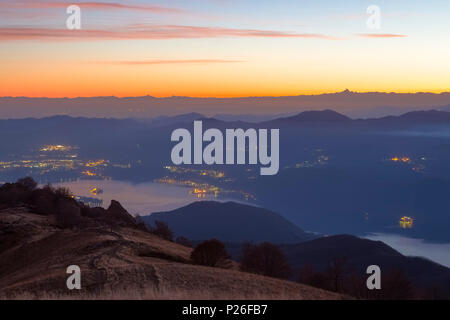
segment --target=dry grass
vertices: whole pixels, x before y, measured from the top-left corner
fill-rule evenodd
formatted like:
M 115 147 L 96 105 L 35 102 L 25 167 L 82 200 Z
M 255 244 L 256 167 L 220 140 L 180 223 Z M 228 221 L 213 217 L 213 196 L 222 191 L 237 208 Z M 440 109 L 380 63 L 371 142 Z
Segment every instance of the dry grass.
M 44 300 L 67 299 L 113 300 L 117 299 L 136 300 L 231 300 L 268 300 L 291 300 L 344 299 L 341 295 L 292 282 L 250 274 L 231 269 L 222 269 L 193 265 L 189 260 L 191 249 L 162 239 L 143 231 L 125 228 L 115 229 L 63 230 L 54 227 L 52 222 L 45 217 L 19 211 L 12 211 L 0 214 L 0 225 L 4 225 L 12 231 L 0 243 L 5 248 L 0 251 L 0 299 L 17 299 L 21 300 L 38 299 Z M 66 287 L 66 267 L 73 264 L 80 266 L 82 273 L 82 291 L 68 291 Z
M 148 289 L 138 289 L 134 290 L 130 289 L 121 289 L 123 290 L 105 291 L 95 294 L 75 291 L 67 294 L 56 294 L 48 292 L 41 292 L 37 293 L 25 292 L 17 294 L 13 296 L 5 297 L 0 296 L 0 300 L 304 300 L 300 296 L 290 293 L 266 294 L 259 293 L 247 294 L 232 294 L 225 292 L 215 293 L 198 290 L 163 289 L 164 290 Z M 334 300 L 339 299 L 345 299 L 345 297 L 340 297 L 336 295 Z

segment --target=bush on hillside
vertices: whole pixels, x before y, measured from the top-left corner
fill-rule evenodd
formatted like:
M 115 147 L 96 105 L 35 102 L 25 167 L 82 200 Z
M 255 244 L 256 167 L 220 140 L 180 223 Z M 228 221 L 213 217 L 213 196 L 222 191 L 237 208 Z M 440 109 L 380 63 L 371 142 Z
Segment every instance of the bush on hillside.
M 203 242 L 198 245 L 194 249 L 191 254 L 191 260 L 196 264 L 213 267 L 217 267 L 226 268 L 230 267 L 230 257 L 226 250 L 225 245 L 220 241 L 216 239 L 212 239 Z
M 282 250 L 277 245 L 266 242 L 258 245 L 244 244 L 240 269 L 244 271 L 282 279 L 288 279 L 292 273 L 291 268 L 287 261 L 287 259 Z
M 157 236 L 169 241 L 173 241 L 173 233 L 166 222 L 160 221 L 156 220 L 158 221 L 155 221 L 155 227 L 151 228 L 150 229 L 151 232 Z

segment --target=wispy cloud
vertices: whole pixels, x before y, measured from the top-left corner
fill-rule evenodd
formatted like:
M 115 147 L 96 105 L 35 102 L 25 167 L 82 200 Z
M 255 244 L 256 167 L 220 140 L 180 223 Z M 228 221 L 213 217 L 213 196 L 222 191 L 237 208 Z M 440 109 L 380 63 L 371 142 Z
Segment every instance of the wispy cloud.
M 151 65 L 172 64 L 207 64 L 238 63 L 245 61 L 237 60 L 211 59 L 182 59 L 180 60 L 140 60 L 118 61 L 94 61 L 93 63 L 105 64 L 118 65 Z
M 8 27 L 0 28 L 0 40 L 48 40 L 52 41 L 63 40 L 83 41 L 88 40 L 115 40 L 138 39 L 146 40 L 155 39 L 208 38 L 231 37 L 250 37 L 273 38 L 305 38 L 331 40 L 337 40 L 337 38 L 321 34 L 297 33 L 267 30 L 247 29 L 240 29 L 213 27 L 187 26 L 172 25 L 151 25 L 147 26 L 133 26 L 117 30 L 97 30 L 89 29 L 75 30 L 44 28 L 22 28 Z
M 100 10 L 125 10 L 146 11 L 158 13 L 179 13 L 184 12 L 184 10 L 162 6 L 154 5 L 143 5 L 125 4 L 114 2 L 94 2 L 54 1 L 11 1 L 7 2 L 0 2 L 0 8 L 21 9 L 42 9 L 65 8 L 71 4 L 75 4 L 83 8 L 93 9 Z
M 359 37 L 372 38 L 402 38 L 407 37 L 407 35 L 397 34 L 358 34 Z

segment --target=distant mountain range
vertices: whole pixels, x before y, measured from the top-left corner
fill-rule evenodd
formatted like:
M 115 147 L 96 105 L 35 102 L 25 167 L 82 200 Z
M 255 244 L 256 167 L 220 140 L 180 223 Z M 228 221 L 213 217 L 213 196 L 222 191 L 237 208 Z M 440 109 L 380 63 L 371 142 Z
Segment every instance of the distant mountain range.
M 130 118 L 124 119 L 95 117 L 91 118 L 87 117 L 74 117 L 66 115 L 59 115 L 41 118 L 0 119 L 0 124 L 6 129 L 13 129 L 19 127 L 33 129 L 33 125 L 40 129 L 47 127 L 63 127 L 67 125 L 74 126 L 85 126 L 95 129 L 112 129 L 120 127 L 122 129 L 138 129 L 172 127 L 190 123 L 196 120 L 201 120 L 208 126 L 229 124 L 229 127 L 278 126 L 297 126 L 322 123 L 331 125 L 352 124 L 388 125 L 405 124 L 443 124 L 450 123 L 450 106 L 448 109 L 438 110 L 427 110 L 413 111 L 396 115 L 391 115 L 377 118 L 353 119 L 345 115 L 333 110 L 312 110 L 300 112 L 294 115 L 276 117 L 269 120 L 257 121 L 258 117 L 242 116 L 251 120 L 246 121 L 236 116 L 218 115 L 218 117 L 208 117 L 203 114 L 194 112 L 172 116 L 164 116 L 153 118 Z
M 196 120 L 201 120 L 206 124 L 210 126 L 217 125 L 224 125 L 229 124 L 235 127 L 240 125 L 245 127 L 258 126 L 264 126 L 268 127 L 279 126 L 298 126 L 310 124 L 320 124 L 338 125 L 359 124 L 382 125 L 429 124 L 443 124 L 450 123 L 450 111 L 438 110 L 427 110 L 413 111 L 394 116 L 394 115 L 376 118 L 358 119 L 353 119 L 336 111 L 327 109 L 327 110 L 304 111 L 291 116 L 278 117 L 270 120 L 258 122 L 247 122 L 234 117 L 226 117 L 222 116 L 218 118 L 212 117 L 207 117 L 198 113 L 190 113 L 169 117 L 159 118 L 146 122 L 151 125 L 162 126 L 170 126 L 176 124 L 191 123 Z M 230 120 L 223 120 L 225 118 Z
M 293 116 L 282 118 L 277 118 L 270 121 L 264 122 L 264 124 L 281 126 L 286 125 L 296 125 L 320 123 L 327 124 L 362 124 L 385 125 L 423 124 L 441 124 L 450 123 L 450 112 L 440 110 L 412 111 L 396 116 L 387 116 L 378 118 L 358 119 L 352 119 L 344 115 L 332 110 L 324 110 L 322 111 L 305 111 Z
M 263 208 L 232 202 L 199 201 L 172 211 L 153 213 L 151 215 L 143 217 L 144 221 L 148 224 L 153 225 L 156 220 L 165 221 L 177 236 L 183 236 L 191 240 L 202 240 L 214 238 L 227 242 L 259 242 L 266 241 L 276 243 L 298 243 L 313 238 L 313 235 L 305 232 L 292 223 L 276 213 Z
M 171 163 L 171 151 L 170 134 L 174 128 L 192 128 L 192 120 L 203 119 L 205 129 L 209 126 L 217 128 L 280 128 L 280 174 L 269 178 L 256 178 L 242 166 L 228 166 L 220 167 L 226 174 L 227 179 L 214 179 L 193 174 L 173 176 L 177 179 L 195 179 L 215 185 L 224 190 L 244 190 L 255 195 L 259 205 L 282 214 L 291 221 L 306 229 L 323 233 L 348 233 L 359 234 L 366 231 L 374 232 L 391 225 L 398 226 L 398 219 L 405 214 L 415 218 L 414 229 L 404 231 L 412 236 L 428 240 L 449 241 L 448 224 L 450 178 L 450 148 L 448 144 L 448 127 L 450 123 L 450 113 L 443 111 L 415 111 L 403 115 L 363 120 L 352 120 L 334 110 L 303 112 L 291 117 L 281 117 L 273 121 L 273 126 L 267 123 L 226 122 L 194 113 L 152 120 L 87 118 L 63 116 L 37 119 L 32 118 L 0 120 L 0 135 L 8 138 L 0 141 L 0 161 L 15 161 L 8 170 L 1 170 L 2 181 L 10 181 L 26 175 L 34 175 L 44 183 L 83 177 L 84 168 L 78 167 L 74 170 L 50 170 L 47 174 L 37 166 L 30 166 L 21 160 L 38 158 L 42 146 L 62 144 L 75 147 L 77 159 L 106 159 L 111 162 L 100 174 L 114 179 L 138 182 L 148 182 L 169 175 L 165 166 Z M 406 164 L 387 160 L 402 156 L 411 158 Z M 370 221 L 365 218 L 365 212 L 370 212 Z M 129 168 L 122 167 L 129 164 Z
M 229 125 L 229 127 L 251 127 L 255 126 L 262 127 L 277 127 L 281 128 L 286 127 L 314 126 L 318 124 L 332 126 L 362 125 L 379 126 L 413 125 L 417 124 L 432 125 L 450 124 L 450 112 L 441 110 L 412 111 L 395 116 L 388 116 L 377 118 L 357 119 L 353 119 L 333 110 L 320 110 L 318 111 L 304 111 L 292 116 L 280 117 L 266 121 L 252 123 L 239 120 L 226 121 L 214 118 L 209 118 L 205 117 L 200 114 L 190 114 L 171 117 L 165 120 L 168 125 L 177 122 L 178 124 L 182 123 L 174 120 L 186 119 L 185 123 L 197 120 L 202 120 L 206 126 L 211 127 L 215 125 L 219 127 Z
M 270 126 L 277 125 L 281 126 L 284 125 L 295 125 L 305 123 L 335 123 L 348 122 L 352 121 L 352 119 L 335 111 L 331 110 L 324 110 L 322 111 L 305 111 L 293 116 L 287 117 L 277 118 L 272 120 L 264 123 Z
M 341 92 L 315 95 L 305 95 L 278 97 L 211 98 L 170 97 L 164 98 L 158 98 L 150 96 L 116 98 L 118 97 L 57 98 L 0 97 L 0 118 L 46 117 L 58 114 L 63 114 L 73 116 L 97 117 L 138 118 L 152 118 L 163 115 L 174 115 L 188 112 L 196 112 L 211 116 L 217 114 L 241 114 L 243 110 L 249 110 L 258 115 L 280 114 L 311 110 L 333 109 L 355 118 L 362 117 L 378 117 L 390 114 L 397 114 L 420 109 L 442 108 L 450 104 L 450 93 L 390 93 L 374 92 L 360 93 L 347 90 Z
M 357 119 L 353 119 L 334 110 L 316 110 L 304 111 L 293 115 L 276 117 L 269 120 L 257 121 L 258 117 L 252 117 L 243 115 L 243 120 L 237 116 L 218 115 L 218 117 L 208 117 L 199 113 L 190 113 L 173 116 L 159 117 L 152 119 L 136 119 L 140 124 L 144 124 L 153 127 L 168 127 L 179 126 L 189 124 L 196 120 L 201 120 L 206 127 L 244 127 L 286 127 L 323 124 L 323 125 L 336 126 L 353 124 L 354 125 L 389 126 L 418 124 L 431 125 L 435 124 L 437 125 L 450 123 L 450 107 L 448 111 L 442 110 L 427 110 L 413 111 L 397 115 L 391 115 L 377 118 Z M 131 118 L 126 121 L 133 121 Z M 245 121 L 246 118 L 251 120 Z
M 397 116 L 388 116 L 376 119 L 369 119 L 366 121 L 390 122 L 388 121 L 397 122 L 414 122 L 419 123 L 417 122 L 428 123 L 445 123 L 450 122 L 450 108 L 448 111 L 438 110 L 416 111 L 410 112 Z

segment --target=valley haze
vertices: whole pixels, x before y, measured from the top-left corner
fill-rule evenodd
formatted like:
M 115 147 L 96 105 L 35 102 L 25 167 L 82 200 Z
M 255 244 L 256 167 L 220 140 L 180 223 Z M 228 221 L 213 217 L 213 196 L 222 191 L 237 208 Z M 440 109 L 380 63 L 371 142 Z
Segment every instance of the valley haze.
M 18 118 L 35 117 L 39 118 L 63 114 L 78 117 L 150 118 L 165 115 L 171 116 L 191 112 L 196 112 L 211 116 L 218 114 L 240 114 L 244 111 L 256 115 L 292 113 L 309 110 L 333 109 L 355 118 L 377 117 L 387 115 L 397 115 L 410 111 L 426 109 L 438 109 L 450 106 L 450 92 L 434 93 L 394 93 L 372 92 L 360 93 L 346 90 L 341 92 L 313 95 L 284 96 L 276 97 L 247 97 L 225 98 L 168 97 L 160 98 L 151 96 L 131 97 L 88 97 L 66 98 L 52 98 L 4 97 L 0 98 L 0 118 Z

